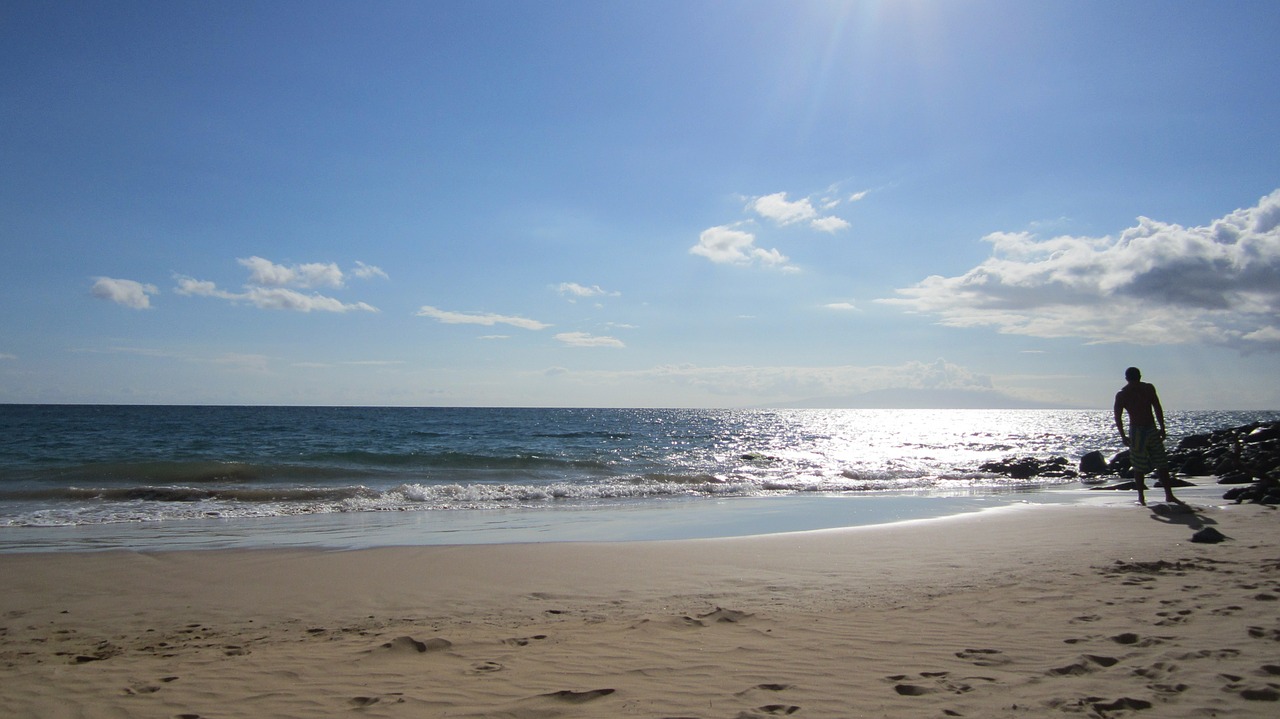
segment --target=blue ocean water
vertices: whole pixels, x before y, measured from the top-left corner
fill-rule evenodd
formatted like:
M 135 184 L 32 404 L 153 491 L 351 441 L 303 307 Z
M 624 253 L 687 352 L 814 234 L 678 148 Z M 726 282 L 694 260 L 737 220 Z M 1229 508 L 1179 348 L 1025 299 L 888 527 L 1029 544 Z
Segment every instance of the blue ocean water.
M 270 520 L 289 517 L 360 516 L 363 523 L 435 521 L 448 512 L 453 527 L 482 518 L 516 526 L 570 524 L 586 510 L 603 508 L 698 513 L 727 498 L 828 497 L 972 497 L 1036 491 L 1073 480 L 1014 481 L 976 470 L 981 462 L 1013 456 L 1065 456 L 1074 463 L 1087 450 L 1119 451 L 1110 412 L 1039 410 L 752 410 L 0 405 L 0 550 L 21 548 L 28 538 L 84 537 L 69 530 L 111 526 L 126 546 L 129 525 L 191 534 L 234 525 L 240 533 L 278 534 L 281 525 Z M 1280 412 L 1174 412 L 1169 415 L 1171 446 L 1181 436 L 1280 417 Z M 391 511 L 423 513 L 408 520 L 390 518 Z

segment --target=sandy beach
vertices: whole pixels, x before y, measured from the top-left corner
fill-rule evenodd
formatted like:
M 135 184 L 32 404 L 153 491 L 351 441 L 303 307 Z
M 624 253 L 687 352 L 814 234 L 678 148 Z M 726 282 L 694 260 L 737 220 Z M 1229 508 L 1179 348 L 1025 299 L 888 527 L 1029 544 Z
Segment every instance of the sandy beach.
M 1018 506 L 956 517 L 871 527 L 723 539 L 617 543 L 563 543 L 384 548 L 353 551 L 273 550 L 11 554 L 0 557 L 0 713 L 17 717 L 613 717 L 755 717 L 1274 716 L 1280 704 L 1280 516 L 1265 506 L 1224 504 L 1216 487 L 1205 487 L 1186 515 L 1129 504 Z M 1191 543 L 1194 530 L 1211 525 L 1231 539 L 1218 544 Z

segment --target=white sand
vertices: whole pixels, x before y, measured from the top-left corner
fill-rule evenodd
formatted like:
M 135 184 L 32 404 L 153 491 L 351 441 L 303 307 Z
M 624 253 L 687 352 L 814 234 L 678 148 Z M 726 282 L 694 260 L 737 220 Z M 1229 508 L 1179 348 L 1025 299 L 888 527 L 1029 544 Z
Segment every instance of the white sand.
M 1270 508 L 1193 501 L 1196 514 L 1166 516 L 1135 506 L 1035 506 L 891 526 L 730 539 L 604 544 L 542 544 L 396 548 L 339 552 L 264 550 L 209 552 L 0 555 L 0 715 L 20 717 L 701 717 L 771 717 L 1277 716 L 1280 704 L 1280 517 Z M 1212 525 L 1233 539 L 1219 545 L 1192 544 L 1189 537 L 1201 525 Z

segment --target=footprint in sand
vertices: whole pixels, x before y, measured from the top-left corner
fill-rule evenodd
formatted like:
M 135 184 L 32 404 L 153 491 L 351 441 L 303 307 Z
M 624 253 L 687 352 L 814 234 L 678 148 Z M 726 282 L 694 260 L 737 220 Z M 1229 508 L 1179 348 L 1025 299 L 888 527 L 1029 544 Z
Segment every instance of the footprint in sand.
M 583 703 L 612 694 L 617 690 L 610 688 L 583 691 L 564 690 L 538 695 L 541 697 L 546 697 L 570 703 Z
M 967 660 L 978 666 L 1001 666 L 1011 663 L 1011 660 L 1004 656 L 1000 650 L 988 649 L 975 649 L 969 648 L 955 654 L 956 657 Z
M 706 614 L 698 615 L 698 619 L 727 623 L 736 623 L 752 616 L 752 614 L 736 610 L 726 609 L 717 606 L 713 611 Z
M 748 689 L 735 693 L 736 697 L 746 695 L 758 690 L 774 692 L 784 691 L 793 688 L 793 685 L 781 683 L 766 683 L 756 685 Z
M 505 668 L 502 664 L 490 661 L 483 661 L 472 664 L 467 673 L 475 675 L 482 674 L 488 674 L 501 671 Z
M 1106 668 L 1116 665 L 1119 660 L 1112 657 L 1093 655 L 1082 655 L 1077 661 L 1067 665 L 1048 670 L 1047 674 L 1051 676 L 1078 676 L 1096 671 L 1100 668 Z
M 901 696 L 919 696 L 939 692 L 945 692 L 955 694 L 964 694 L 973 690 L 973 686 L 965 682 L 973 680 L 979 680 L 993 683 L 995 679 L 988 677 L 963 677 L 963 681 L 950 679 L 950 672 L 944 671 L 937 672 L 921 672 L 919 677 L 930 682 L 931 686 L 914 683 L 906 683 L 902 680 L 910 679 L 908 675 L 890 675 L 885 679 L 895 683 L 894 690 Z
M 389 642 L 382 644 L 380 648 L 394 653 L 423 653 L 441 651 L 448 649 L 453 646 L 451 642 L 442 638 L 435 638 L 424 641 L 420 641 L 408 636 L 401 636 Z
M 516 646 L 527 646 L 533 641 L 545 640 L 548 636 L 544 634 L 540 634 L 529 637 L 521 638 L 511 638 L 503 640 L 504 645 L 505 644 Z

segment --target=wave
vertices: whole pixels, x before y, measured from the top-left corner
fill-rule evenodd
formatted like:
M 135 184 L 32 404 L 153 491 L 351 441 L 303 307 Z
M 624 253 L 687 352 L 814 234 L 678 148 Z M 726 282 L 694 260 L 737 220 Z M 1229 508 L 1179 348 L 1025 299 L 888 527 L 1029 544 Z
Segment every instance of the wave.
M 315 486 L 152 486 L 30 488 L 0 492 L 4 510 L 0 518 L 0 527 L 77 525 L 190 519 L 274 517 L 349 512 L 533 508 L 584 506 L 601 503 L 688 498 L 746 497 L 814 493 L 865 493 L 894 491 L 1020 487 L 1058 484 L 1068 480 L 1014 481 L 981 473 L 938 476 L 871 475 L 851 473 L 831 476 L 756 477 L 695 474 L 635 476 L 606 481 L 529 483 L 525 482 L 435 483 L 407 482 L 379 489 L 365 485 Z

